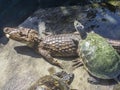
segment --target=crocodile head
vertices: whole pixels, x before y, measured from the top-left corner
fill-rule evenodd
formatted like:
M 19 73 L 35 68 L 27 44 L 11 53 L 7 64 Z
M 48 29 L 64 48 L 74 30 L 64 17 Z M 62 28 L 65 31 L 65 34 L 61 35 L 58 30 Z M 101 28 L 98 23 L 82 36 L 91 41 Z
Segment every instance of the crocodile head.
M 4 32 L 7 38 L 9 38 L 19 42 L 24 43 L 31 47 L 35 42 L 39 40 L 38 37 L 39 39 L 38 35 L 39 36 L 37 31 L 36 31 L 32 29 L 24 28 L 19 29 L 15 28 L 5 27 L 4 30 Z

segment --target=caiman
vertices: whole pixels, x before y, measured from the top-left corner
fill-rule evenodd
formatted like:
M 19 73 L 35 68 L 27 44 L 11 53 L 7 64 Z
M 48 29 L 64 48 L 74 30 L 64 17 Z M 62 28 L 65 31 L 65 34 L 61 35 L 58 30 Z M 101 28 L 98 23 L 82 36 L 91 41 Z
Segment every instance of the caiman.
M 43 34 L 49 34 L 44 37 L 39 37 L 39 35 L 37 31 L 32 29 L 24 28 L 20 28 L 22 29 L 6 27 L 4 28 L 4 32 L 6 36 L 6 37 L 17 41 L 20 42 L 27 44 L 27 46 L 28 46 L 34 49 L 38 53 L 45 59 L 50 63 L 54 65 L 61 67 L 59 68 L 63 68 L 63 65 L 53 58 L 54 57 L 75 57 L 73 56 L 77 57 L 79 56 L 78 53 L 78 41 L 82 40 L 81 39 L 79 34 L 80 33 L 76 31 L 76 32 L 69 34 L 62 34 L 54 35 L 46 33 Z M 119 53 L 120 51 L 120 41 L 116 41 L 107 39 L 108 42 L 113 45 L 113 48 L 114 46 Z M 82 30 L 85 27 L 82 24 L 80 26 Z M 75 66 L 77 66 L 76 64 Z
M 32 29 L 23 28 L 21 29 L 6 27 L 5 29 L 4 27 L 4 32 L 7 38 L 13 39 L 13 40 L 27 44 L 27 46 L 28 46 L 34 49 L 38 53 L 45 59 L 52 64 L 61 67 L 59 68 L 63 68 L 63 65 L 53 58 L 54 57 L 71 57 L 78 56 L 77 50 L 78 46 L 78 43 L 75 41 L 79 41 L 80 38 L 79 33 L 76 32 L 71 34 L 66 34 L 54 35 L 50 35 L 50 34 L 45 36 L 44 38 L 42 37 L 39 38 L 39 36 L 38 32 Z

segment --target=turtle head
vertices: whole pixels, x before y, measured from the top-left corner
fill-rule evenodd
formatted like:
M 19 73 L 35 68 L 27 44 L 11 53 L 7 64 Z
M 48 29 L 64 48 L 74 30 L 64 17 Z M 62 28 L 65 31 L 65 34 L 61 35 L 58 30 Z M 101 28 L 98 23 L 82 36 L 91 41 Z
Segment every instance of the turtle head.
M 4 30 L 4 32 L 7 38 L 9 38 L 19 42 L 24 43 L 31 46 L 30 44 L 34 44 L 34 43 L 38 38 L 38 32 L 34 30 L 26 28 L 16 29 L 18 28 L 5 27 Z
M 75 20 L 74 22 L 74 26 L 76 30 L 80 33 L 81 39 L 85 39 L 87 35 L 86 30 L 85 32 L 84 27 L 79 21 Z
M 74 74 L 72 73 L 68 73 L 64 71 L 60 71 L 62 72 L 58 72 L 53 75 L 55 75 L 61 79 L 63 81 L 69 85 L 71 84 L 74 78 Z

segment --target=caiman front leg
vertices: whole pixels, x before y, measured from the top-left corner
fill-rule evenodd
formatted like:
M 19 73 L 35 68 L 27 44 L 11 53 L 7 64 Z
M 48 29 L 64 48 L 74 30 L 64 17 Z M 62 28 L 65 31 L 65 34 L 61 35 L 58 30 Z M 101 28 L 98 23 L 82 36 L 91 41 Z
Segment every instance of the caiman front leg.
M 39 49 L 38 52 L 42 57 L 50 63 L 63 69 L 63 67 L 61 63 L 60 63 L 51 56 L 48 51 L 47 51 L 43 49 Z

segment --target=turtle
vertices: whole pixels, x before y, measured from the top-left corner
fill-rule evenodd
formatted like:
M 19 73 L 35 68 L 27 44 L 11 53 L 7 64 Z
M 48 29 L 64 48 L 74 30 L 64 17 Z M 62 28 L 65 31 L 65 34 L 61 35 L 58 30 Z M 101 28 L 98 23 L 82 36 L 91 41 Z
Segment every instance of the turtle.
M 88 79 L 88 82 L 95 84 L 100 83 L 99 79 L 100 80 L 107 80 L 105 79 L 109 80 L 113 79 L 119 83 L 120 67 L 120 57 L 116 50 L 112 47 L 113 46 L 109 44 L 106 39 L 99 35 L 93 32 L 86 33 L 84 29 L 81 29 L 81 23 L 79 21 L 75 20 L 74 23 L 75 28 L 80 34 L 80 36 L 82 40 L 80 40 L 78 47 L 79 50 L 78 51 L 80 58 L 79 63 L 80 61 L 80 65 L 82 63 L 85 69 L 89 74 L 94 77 L 92 77 Z
M 52 75 L 46 75 L 40 78 L 36 83 L 31 86 L 28 90 L 78 90 L 76 89 L 70 89 L 70 86 L 69 86 L 72 82 L 74 78 L 74 74 L 72 73 L 67 73 L 64 71 L 60 71 L 62 72 L 58 72 Z

